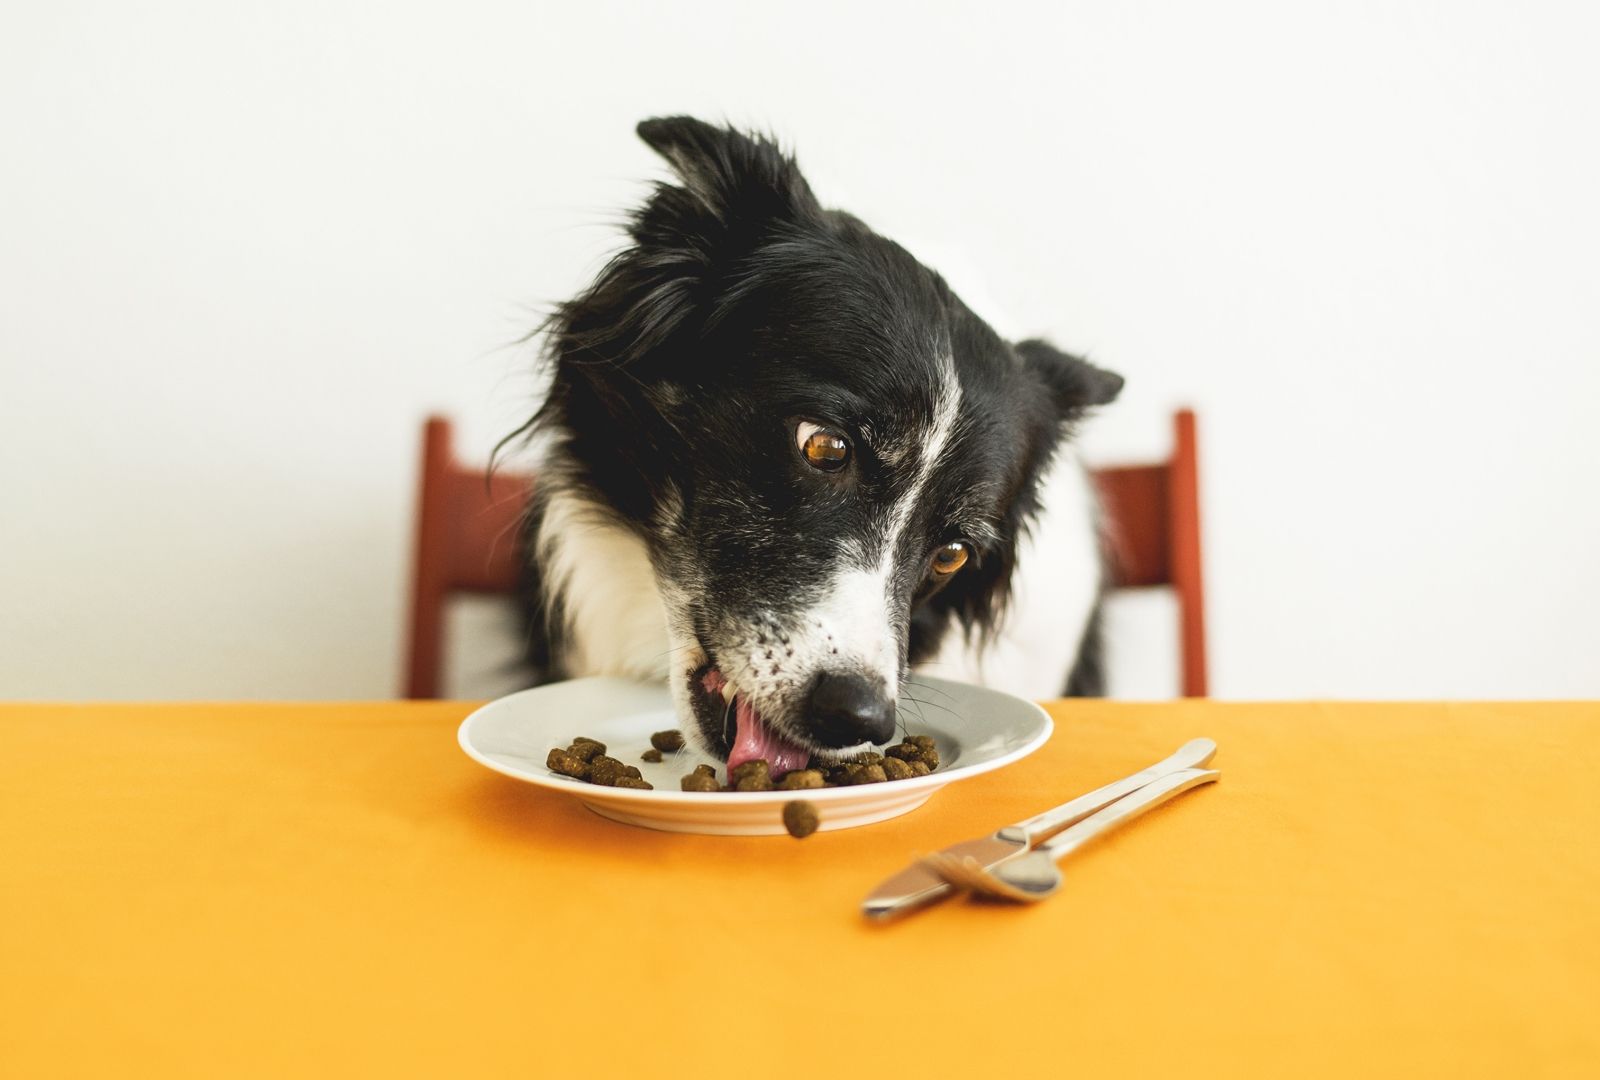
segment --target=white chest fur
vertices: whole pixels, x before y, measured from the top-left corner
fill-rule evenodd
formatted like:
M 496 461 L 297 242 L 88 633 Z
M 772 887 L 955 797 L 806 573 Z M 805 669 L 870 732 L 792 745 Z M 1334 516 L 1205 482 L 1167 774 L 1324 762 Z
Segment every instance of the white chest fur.
M 567 676 L 613 675 L 666 680 L 670 659 L 665 611 L 644 543 L 588 500 L 559 489 L 547 498 L 535 549 L 548 593 L 558 598 L 565 624 L 560 662 Z

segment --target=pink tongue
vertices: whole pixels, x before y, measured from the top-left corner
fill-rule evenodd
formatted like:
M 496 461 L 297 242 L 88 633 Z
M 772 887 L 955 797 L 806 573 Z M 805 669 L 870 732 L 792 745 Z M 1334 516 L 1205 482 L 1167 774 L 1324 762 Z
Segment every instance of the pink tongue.
M 804 768 L 809 760 L 809 751 L 783 738 L 768 727 L 742 694 L 736 700 L 736 735 L 728 760 L 729 771 L 746 761 L 764 759 L 769 763 L 771 777 L 778 778 L 792 770 Z
M 809 761 L 809 751 L 787 740 L 770 730 L 744 696 L 736 697 L 736 732 L 728 760 L 729 772 L 746 761 L 763 759 L 768 762 L 771 775 L 776 778 L 796 769 L 804 768 Z M 714 668 L 703 677 L 703 684 L 708 692 L 718 694 L 727 680 Z

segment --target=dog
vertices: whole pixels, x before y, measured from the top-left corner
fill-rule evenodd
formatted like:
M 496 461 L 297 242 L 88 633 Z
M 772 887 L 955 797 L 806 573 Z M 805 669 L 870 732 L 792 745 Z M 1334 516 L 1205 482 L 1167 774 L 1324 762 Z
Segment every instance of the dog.
M 598 674 L 667 681 L 684 732 L 731 767 L 764 757 L 775 776 L 815 760 L 834 761 L 893 738 L 898 693 L 913 667 L 1034 697 L 1103 693 L 1100 614 L 1104 575 L 1094 496 L 1071 441 L 1079 420 L 1117 397 L 1124 379 L 1037 339 L 1009 344 L 963 304 L 941 277 L 848 213 L 821 207 L 797 165 L 771 138 L 680 116 L 642 121 L 636 132 L 675 172 L 631 214 L 628 243 L 585 292 L 556 309 L 546 327 L 551 384 L 542 406 L 516 434 L 534 444 L 538 479 L 522 535 L 528 658 L 539 681 Z

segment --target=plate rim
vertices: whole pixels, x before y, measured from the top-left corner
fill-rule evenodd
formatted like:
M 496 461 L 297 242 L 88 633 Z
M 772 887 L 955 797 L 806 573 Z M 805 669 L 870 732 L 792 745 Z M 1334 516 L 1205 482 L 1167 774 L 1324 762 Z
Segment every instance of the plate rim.
M 536 776 L 504 766 L 480 753 L 468 740 L 469 728 L 488 710 L 520 696 L 534 694 L 548 686 L 585 681 L 615 681 L 639 687 L 653 687 L 655 682 L 616 676 L 587 676 L 526 688 L 482 703 L 464 718 L 457 729 L 457 743 L 469 758 L 494 772 L 539 787 L 584 798 L 603 797 L 624 801 L 655 802 L 668 796 L 676 806 L 727 805 L 730 797 L 736 797 L 744 807 L 804 798 L 809 801 L 836 802 L 864 795 L 881 786 L 876 784 L 831 788 L 760 792 L 688 792 L 665 789 L 645 790 L 594 785 L 575 780 L 557 780 L 554 775 Z M 891 782 L 897 792 L 933 789 L 1000 769 L 1034 753 L 1054 735 L 1054 719 L 1038 702 L 978 684 L 915 673 L 910 678 L 920 681 L 973 688 L 1005 696 L 1032 709 L 1043 723 L 1035 734 L 1020 746 L 989 760 L 923 776 Z M 671 694 L 663 684 L 663 693 Z

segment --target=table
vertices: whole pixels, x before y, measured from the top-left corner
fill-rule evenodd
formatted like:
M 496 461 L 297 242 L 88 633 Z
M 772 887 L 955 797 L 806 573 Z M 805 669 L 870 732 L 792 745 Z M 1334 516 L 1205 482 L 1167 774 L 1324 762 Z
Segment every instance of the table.
M 879 1075 L 1600 1076 L 1600 704 L 1239 704 L 1054 702 L 1055 737 L 1028 761 L 948 788 L 910 816 L 807 840 L 660 834 L 602 821 L 565 795 L 537 790 L 473 765 L 454 744 L 469 703 L 0 706 L 0 1076 L 252 1076 Z M 1064 894 L 1029 909 L 954 903 L 884 928 L 856 916 L 860 895 L 910 856 L 1031 813 L 1155 760 L 1197 734 L 1217 739 L 1222 780 L 1168 804 L 1070 862 Z

